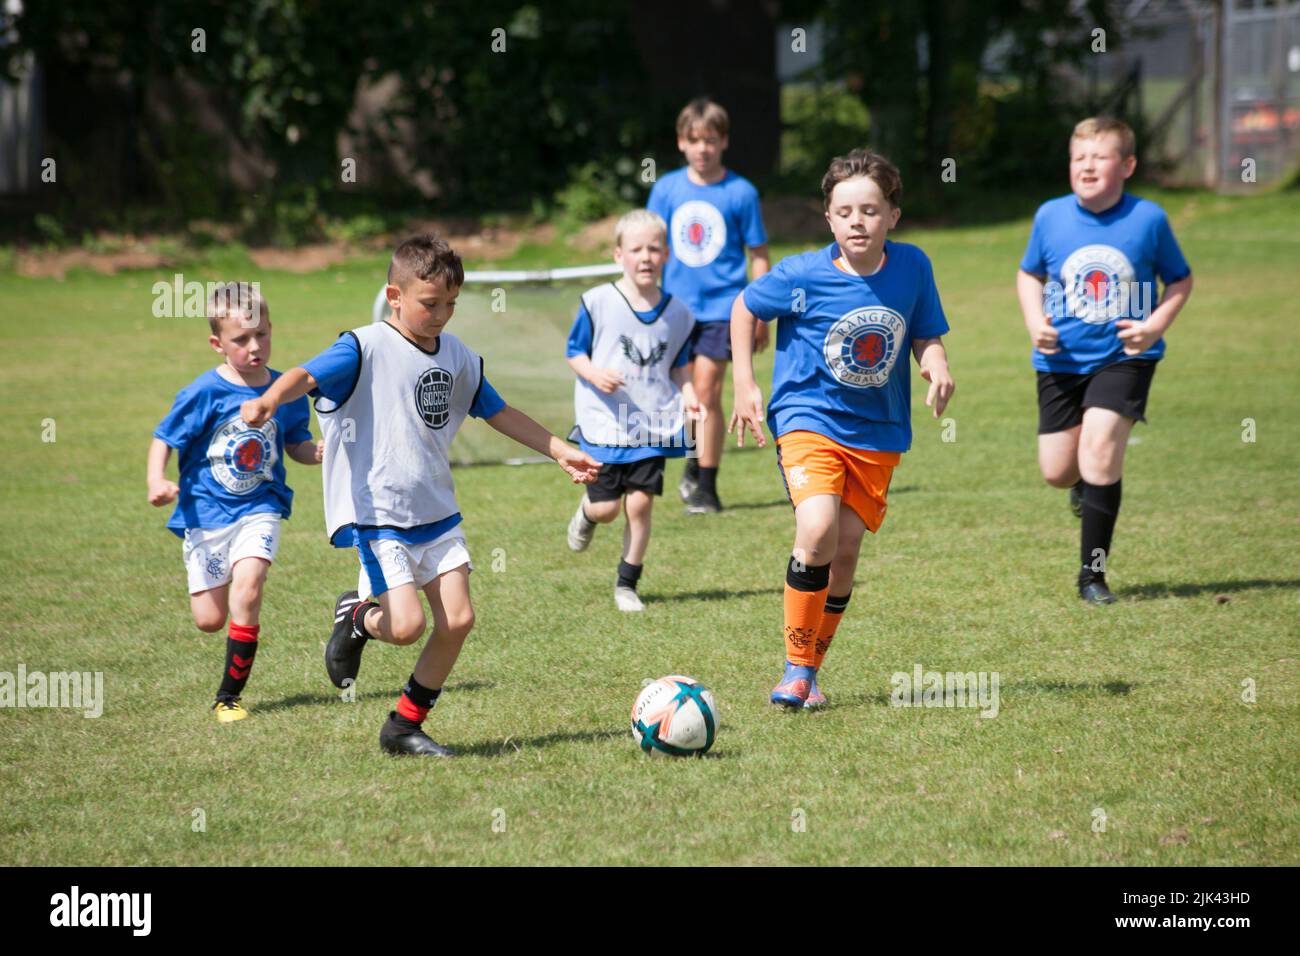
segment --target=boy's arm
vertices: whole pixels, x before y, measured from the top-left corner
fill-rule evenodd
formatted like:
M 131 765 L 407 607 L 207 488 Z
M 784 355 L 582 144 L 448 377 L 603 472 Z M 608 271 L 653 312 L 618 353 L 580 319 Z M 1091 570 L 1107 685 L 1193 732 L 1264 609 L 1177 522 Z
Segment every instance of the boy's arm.
M 768 244 L 764 244 L 749 248 L 751 273 L 751 281 L 756 280 L 770 271 L 771 265 Z M 757 352 L 763 352 L 768 345 L 770 335 L 767 323 L 757 320 L 755 321 L 753 350 Z
M 681 391 L 687 417 L 698 422 L 704 421 L 707 415 L 707 407 L 701 404 L 693 387 L 690 365 L 674 366 L 670 371 L 670 379 Z
M 759 447 L 765 447 L 766 441 L 763 431 L 763 401 L 761 392 L 754 379 L 752 354 L 757 317 L 747 308 L 742 292 L 733 302 L 730 326 L 733 357 L 733 383 L 734 393 L 733 412 L 728 427 L 728 433 L 736 430 L 738 447 L 743 447 L 746 427 L 753 434 Z
M 286 450 L 291 458 L 296 462 L 306 465 L 313 465 L 320 464 L 323 458 L 324 441 L 307 440 L 291 446 L 287 446 Z
M 507 405 L 500 411 L 485 421 L 500 433 L 513 440 L 553 459 L 570 475 L 575 483 L 588 483 L 594 479 L 601 468 L 601 464 L 549 432 L 539 423 L 518 409 Z
M 1190 274 L 1184 278 L 1165 287 L 1160 304 L 1145 321 L 1122 319 L 1117 321 L 1118 336 L 1124 344 L 1125 355 L 1138 355 L 1150 348 L 1165 334 L 1191 295 L 1193 280 Z
M 624 384 L 624 377 L 619 371 L 596 367 L 588 355 L 580 353 L 567 358 L 567 362 L 579 377 L 588 382 L 605 394 L 611 394 Z
M 949 371 L 946 353 L 941 337 L 926 338 L 913 341 L 913 353 L 920 368 L 922 377 L 930 383 L 925 404 L 934 408 L 933 417 L 938 419 L 945 409 L 955 389 L 955 384 Z
M 147 474 L 148 500 L 151 505 L 158 507 L 171 503 L 176 499 L 179 493 L 179 486 L 165 477 L 165 471 L 171 452 L 171 447 L 161 440 L 153 437 L 147 456 Z
M 318 386 L 316 380 L 303 367 L 296 367 L 279 376 L 273 384 L 261 395 L 241 404 L 241 416 L 246 423 L 255 427 L 261 425 L 273 416 L 280 405 L 297 399 L 306 395 Z
M 1058 346 L 1059 334 L 1051 323 L 1051 317 L 1046 314 L 1044 308 L 1044 282 L 1042 278 L 1026 272 L 1021 268 L 1017 274 L 1017 292 L 1025 324 L 1034 348 L 1046 355 L 1055 354 L 1060 351 Z

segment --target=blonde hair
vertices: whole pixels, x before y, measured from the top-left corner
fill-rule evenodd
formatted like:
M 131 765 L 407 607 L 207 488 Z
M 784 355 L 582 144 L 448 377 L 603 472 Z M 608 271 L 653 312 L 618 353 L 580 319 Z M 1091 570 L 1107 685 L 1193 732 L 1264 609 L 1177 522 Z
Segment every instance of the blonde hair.
M 1071 145 L 1075 139 L 1091 140 L 1106 134 L 1115 134 L 1118 139 L 1121 158 L 1126 159 L 1135 155 L 1135 134 L 1128 124 L 1116 118 L 1104 116 L 1095 116 L 1084 119 L 1075 126 L 1071 136 Z
M 700 97 L 693 100 L 682 109 L 676 120 L 676 132 L 679 138 L 687 138 L 697 125 L 702 125 L 712 130 L 720 137 L 727 137 L 729 133 L 729 115 L 721 105 L 705 97 Z
M 621 248 L 623 237 L 630 228 L 641 226 L 649 226 L 655 228 L 666 243 L 667 239 L 667 226 L 663 218 L 657 214 L 647 209 L 634 209 L 624 214 L 618 221 L 615 227 L 614 235 L 616 247 Z
M 238 318 L 242 327 L 256 327 L 264 320 L 269 320 L 269 309 L 260 291 L 260 283 L 232 282 L 218 284 L 209 294 L 206 304 L 206 312 L 212 334 L 219 336 L 221 320 L 228 318 Z M 255 311 L 258 317 L 258 322 L 249 322 Z

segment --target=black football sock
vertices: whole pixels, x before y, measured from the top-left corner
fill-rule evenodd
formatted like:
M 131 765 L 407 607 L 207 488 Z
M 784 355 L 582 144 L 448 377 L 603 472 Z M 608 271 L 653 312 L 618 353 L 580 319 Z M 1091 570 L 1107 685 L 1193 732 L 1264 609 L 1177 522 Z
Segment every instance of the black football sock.
M 258 645 L 259 625 L 238 625 L 231 621 L 227 643 L 224 674 L 217 695 L 217 699 L 236 699 L 241 695 L 249 677 Z
M 1081 544 L 1079 582 L 1080 586 L 1093 581 L 1104 581 L 1107 564 L 1109 560 L 1114 529 L 1120 507 L 1122 492 L 1122 480 L 1110 485 L 1094 485 L 1081 480 L 1082 496 Z
M 718 467 L 701 467 L 699 469 L 698 485 L 701 490 L 709 493 L 716 494 L 716 483 Z
M 433 707 L 441 693 L 441 688 L 431 689 L 420 684 L 412 673 L 395 708 L 395 722 L 404 729 L 415 730 L 419 729 L 429 710 Z
M 684 476 L 690 480 L 698 482 L 699 476 L 699 463 L 697 457 L 687 457 L 685 465 Z
M 365 617 L 370 609 L 380 607 L 378 603 L 372 601 L 360 602 L 353 610 L 352 619 L 354 637 L 364 640 L 378 638 L 379 635 L 373 633 L 365 626 Z
M 618 570 L 617 587 L 625 587 L 636 590 L 643 569 L 643 565 L 633 565 L 625 561 L 621 560 L 618 566 Z

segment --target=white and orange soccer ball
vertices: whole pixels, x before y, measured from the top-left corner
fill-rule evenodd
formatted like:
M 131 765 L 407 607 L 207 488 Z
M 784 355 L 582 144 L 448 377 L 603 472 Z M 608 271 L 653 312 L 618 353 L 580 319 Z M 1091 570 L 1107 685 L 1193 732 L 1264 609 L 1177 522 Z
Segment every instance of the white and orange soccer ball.
M 652 755 L 697 756 L 707 752 L 715 741 L 719 724 L 717 704 L 711 691 L 693 678 L 680 675 L 670 675 L 651 682 L 642 689 L 632 706 L 631 719 L 633 736 L 641 750 Z

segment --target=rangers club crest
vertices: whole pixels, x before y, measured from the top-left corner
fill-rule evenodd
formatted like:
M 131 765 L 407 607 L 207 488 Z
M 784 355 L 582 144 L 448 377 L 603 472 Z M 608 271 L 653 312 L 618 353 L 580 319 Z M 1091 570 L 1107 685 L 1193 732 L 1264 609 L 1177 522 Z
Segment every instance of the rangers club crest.
M 435 367 L 428 369 L 422 373 L 415 388 L 415 398 L 417 409 L 424 423 L 430 428 L 439 429 L 445 426 L 450 416 L 450 400 L 453 378 L 447 370 Z
M 855 310 L 844 315 L 832 325 L 825 339 L 824 354 L 828 367 L 839 382 L 855 388 L 881 387 L 887 382 L 906 336 L 906 322 L 898 312 L 880 305 Z
M 670 227 L 674 255 L 688 267 L 701 267 L 713 262 L 721 252 L 726 242 L 726 226 L 720 211 L 710 203 L 700 200 L 693 200 L 682 204 L 673 214 Z
M 1103 324 L 1119 318 L 1130 317 L 1130 291 L 1134 287 L 1135 269 L 1123 252 L 1111 246 L 1098 244 L 1085 246 L 1074 251 L 1065 261 L 1061 269 L 1061 279 L 1065 291 L 1068 314 L 1076 317 L 1087 324 Z
M 261 483 L 273 480 L 272 469 L 278 459 L 277 444 L 278 425 L 272 418 L 258 428 L 251 428 L 238 415 L 218 428 L 209 446 L 208 456 L 213 476 L 228 491 L 237 495 L 250 495 Z

